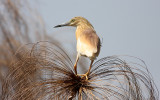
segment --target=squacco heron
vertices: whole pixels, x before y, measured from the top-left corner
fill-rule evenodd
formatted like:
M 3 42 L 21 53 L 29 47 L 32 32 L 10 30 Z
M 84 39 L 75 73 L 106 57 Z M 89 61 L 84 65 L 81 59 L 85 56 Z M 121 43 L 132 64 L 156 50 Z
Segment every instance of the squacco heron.
M 84 75 L 87 79 L 90 72 L 92 65 L 94 61 L 99 54 L 100 50 L 100 44 L 101 46 L 100 40 L 94 29 L 94 28 L 88 20 L 82 17 L 75 17 L 73 18 L 72 18 L 69 22 L 55 26 L 55 28 L 60 27 L 67 26 L 71 26 L 76 27 L 76 32 L 77 48 L 77 56 L 76 61 L 74 65 L 75 74 L 77 75 L 77 63 L 79 59 L 80 56 L 84 56 L 89 58 L 91 61 L 89 69 L 87 73 L 82 75 L 83 77 Z

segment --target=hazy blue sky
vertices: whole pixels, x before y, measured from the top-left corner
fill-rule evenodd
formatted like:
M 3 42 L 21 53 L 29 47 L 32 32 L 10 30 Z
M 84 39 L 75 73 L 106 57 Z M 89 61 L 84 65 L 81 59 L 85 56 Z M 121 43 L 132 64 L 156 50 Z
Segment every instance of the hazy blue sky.
M 78 16 L 82 16 L 86 18 L 91 22 L 100 38 L 103 38 L 103 46 L 100 54 L 98 58 L 101 58 L 106 56 L 117 55 L 129 55 L 138 57 L 145 61 L 160 91 L 160 0 L 40 0 L 38 3 L 40 13 L 41 13 L 46 23 L 47 31 L 53 34 L 57 38 L 61 38 L 63 43 L 65 41 L 66 45 L 72 43 L 76 46 L 75 39 L 75 29 L 73 28 L 53 29 L 53 26 L 65 22 L 69 21 L 73 17 Z M 61 36 L 64 35 L 64 37 Z

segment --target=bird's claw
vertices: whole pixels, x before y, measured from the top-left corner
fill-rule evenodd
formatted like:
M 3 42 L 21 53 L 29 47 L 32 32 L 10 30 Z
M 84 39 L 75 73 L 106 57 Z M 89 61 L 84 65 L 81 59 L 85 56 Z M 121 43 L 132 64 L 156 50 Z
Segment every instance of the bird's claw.
M 88 75 L 86 74 L 78 74 L 76 75 L 81 77 L 81 79 L 84 79 L 85 77 L 85 80 L 88 80 Z

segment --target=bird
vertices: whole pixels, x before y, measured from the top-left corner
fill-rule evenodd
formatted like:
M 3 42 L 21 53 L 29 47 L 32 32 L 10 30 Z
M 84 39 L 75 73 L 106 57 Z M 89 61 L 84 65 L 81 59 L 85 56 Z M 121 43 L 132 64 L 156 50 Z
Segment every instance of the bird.
M 77 55 L 76 60 L 74 65 L 74 69 L 76 76 L 77 74 L 77 64 L 80 57 L 83 56 L 88 57 L 91 61 L 88 71 L 84 74 L 81 74 L 81 76 L 85 76 L 87 80 L 88 78 L 89 73 L 90 75 L 91 68 L 94 61 L 99 54 L 100 53 L 101 43 L 99 36 L 97 35 L 95 30 L 94 29 L 94 28 L 90 22 L 85 18 L 80 16 L 78 16 L 71 19 L 71 20 L 65 23 L 54 26 L 54 28 L 66 26 L 71 26 L 76 27 L 76 31 L 75 34 L 76 32 L 77 48 Z

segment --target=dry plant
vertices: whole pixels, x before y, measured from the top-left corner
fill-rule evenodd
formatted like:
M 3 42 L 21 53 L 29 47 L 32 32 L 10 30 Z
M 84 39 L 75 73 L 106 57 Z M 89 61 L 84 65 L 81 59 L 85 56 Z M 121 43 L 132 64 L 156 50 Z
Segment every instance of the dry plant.
M 6 88 L 6 91 L 2 91 L 2 87 L 7 83 L 3 83 L 6 81 L 6 77 L 9 75 L 12 70 L 17 69 L 15 65 L 15 67 L 11 65 L 11 63 L 15 63 L 21 59 L 24 55 L 24 53 L 17 53 L 17 55 L 15 56 L 13 56 L 19 47 L 27 43 L 38 42 L 36 41 L 45 40 L 51 41 L 53 42 L 60 45 L 54 38 L 49 38 L 51 37 L 46 34 L 45 26 L 41 17 L 36 10 L 35 10 L 30 6 L 26 0 L 0 0 L 0 98 L 1 98 L 8 93 Z M 21 77 L 26 73 L 25 71 L 25 67 L 20 67 L 18 70 L 19 77 L 26 78 L 27 80 L 27 77 Z M 34 71 L 34 68 L 31 68 L 27 70 L 33 71 Z M 31 75 L 28 75 L 28 77 L 32 77 L 32 73 Z M 26 82 L 30 83 L 31 82 L 26 80 Z M 23 49 L 25 50 L 29 49 L 27 48 Z M 20 81 L 21 79 L 17 80 Z
M 73 63 L 71 59 L 72 55 L 68 55 L 59 42 L 54 39 L 49 37 L 46 33 L 45 28 L 43 21 L 35 10 L 33 10 L 25 0 L 22 1 L 18 0 L 0 0 L 0 21 L 1 19 L 0 28 L 0 99 L 3 100 L 158 100 L 158 91 L 147 68 L 144 64 L 132 63 L 121 59 L 120 56 L 111 56 L 103 58 L 97 61 L 93 64 L 92 68 L 87 80 L 75 75 L 73 68 Z M 129 57 L 126 59 L 133 58 L 134 57 Z M 79 67 L 87 67 L 85 65 Z
M 3 99 L 24 100 L 47 100 L 45 99 L 52 100 L 158 100 L 158 93 L 151 76 L 146 68 L 141 65 L 132 63 L 128 63 L 119 58 L 115 56 L 106 57 L 99 60 L 94 63 L 90 74 L 87 80 L 79 76 L 76 76 L 73 70 L 73 64 L 70 58 L 61 47 L 56 44 L 48 42 L 38 42 L 34 44 L 29 44 L 25 46 L 20 48 L 17 52 L 15 56 L 18 54 L 23 52 L 23 57 L 19 58 L 21 59 L 12 65 L 15 69 L 12 70 L 6 80 L 7 80 L 4 86 L 3 85 L 3 90 L 8 92 Z M 22 67 L 25 73 L 21 75 L 19 71 Z M 25 49 L 28 48 L 28 50 Z

